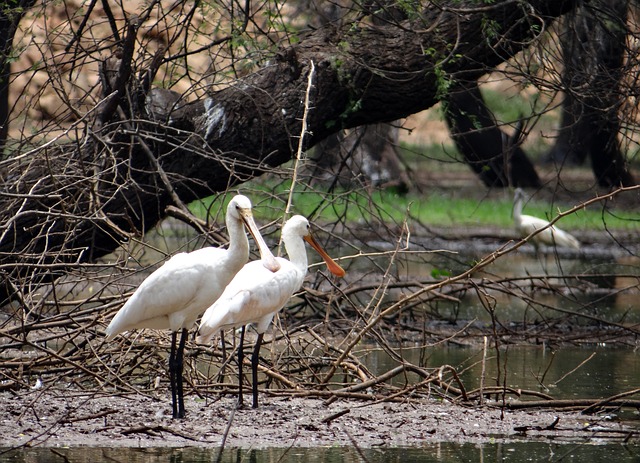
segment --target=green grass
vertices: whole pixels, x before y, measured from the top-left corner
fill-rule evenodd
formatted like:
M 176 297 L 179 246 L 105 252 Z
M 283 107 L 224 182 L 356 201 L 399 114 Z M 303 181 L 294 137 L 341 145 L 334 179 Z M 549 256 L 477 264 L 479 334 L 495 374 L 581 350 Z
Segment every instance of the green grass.
M 404 196 L 388 191 L 377 191 L 369 195 L 362 192 L 339 192 L 332 194 L 309 190 L 294 193 L 292 214 L 300 214 L 325 223 L 340 219 L 356 226 L 364 220 L 368 223 L 381 220 L 388 224 L 416 220 L 430 226 L 445 227 L 468 227 L 487 226 L 499 228 L 512 228 L 512 200 L 506 191 L 502 199 L 478 199 L 454 196 L 454 194 L 436 191 L 421 195 L 411 194 Z M 631 230 L 639 228 L 640 213 L 628 211 L 611 213 L 594 204 L 586 210 L 580 210 L 559 220 L 558 225 L 562 228 L 573 230 Z M 261 222 L 281 219 L 288 194 L 288 182 L 273 186 L 253 185 L 244 189 L 254 202 L 256 220 Z M 543 202 L 530 201 L 525 205 L 524 213 L 549 220 L 558 215 L 558 210 L 565 211 L 571 208 L 574 204 L 557 204 L 553 206 Z M 223 210 L 232 195 L 228 195 L 224 202 L 220 196 L 191 204 L 191 212 L 204 219 L 207 210 L 217 212 Z M 214 220 L 221 221 L 219 216 Z
M 491 226 L 504 228 L 513 226 L 511 199 L 487 199 L 479 201 L 475 199 L 459 198 L 452 198 L 441 195 L 430 195 L 424 199 L 420 201 L 420 207 L 413 213 L 429 224 L 447 227 L 468 226 Z M 602 230 L 606 228 L 613 229 L 629 230 L 638 228 L 640 215 L 627 212 L 614 215 L 594 206 L 586 210 L 580 210 L 560 219 L 558 223 L 559 227 L 575 230 Z M 559 211 L 568 211 L 573 205 L 568 204 L 558 205 L 554 208 L 547 203 L 531 201 L 525 207 L 523 213 L 550 220 L 556 217 Z

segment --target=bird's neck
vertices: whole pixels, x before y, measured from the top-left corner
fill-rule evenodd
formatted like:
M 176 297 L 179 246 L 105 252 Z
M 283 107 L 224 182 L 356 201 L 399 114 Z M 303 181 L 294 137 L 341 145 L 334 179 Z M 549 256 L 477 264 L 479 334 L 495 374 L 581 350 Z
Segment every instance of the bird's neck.
M 231 218 L 227 218 L 226 224 L 229 237 L 229 245 L 228 250 L 230 255 L 238 259 L 241 263 L 241 266 L 245 264 L 248 258 L 249 250 L 249 245 L 247 235 L 241 220 Z
M 516 225 L 520 225 L 522 218 L 521 219 L 523 204 L 523 200 L 520 196 L 515 200 L 513 208 L 513 215 L 514 221 Z
M 302 238 L 296 236 L 288 238 L 286 237 L 283 239 L 289 260 L 296 267 L 305 274 L 308 267 L 308 261 L 307 254 L 304 242 Z

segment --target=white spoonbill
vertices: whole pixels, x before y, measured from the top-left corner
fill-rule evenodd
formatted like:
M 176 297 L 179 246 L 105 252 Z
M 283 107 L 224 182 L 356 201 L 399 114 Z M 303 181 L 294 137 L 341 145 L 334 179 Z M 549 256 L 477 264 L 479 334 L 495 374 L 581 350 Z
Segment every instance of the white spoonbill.
M 238 407 L 243 405 L 242 386 L 242 370 L 244 326 L 255 322 L 258 335 L 251 360 L 253 381 L 253 409 L 258 406 L 257 371 L 260 346 L 265 332 L 268 328 L 274 316 L 301 286 L 307 272 L 308 262 L 304 241 L 310 244 L 320 255 L 326 263 L 330 272 L 339 277 L 344 276 L 345 272 L 323 249 L 311 235 L 307 218 L 297 215 L 290 218 L 282 228 L 282 237 L 289 260 L 279 257 L 280 270 L 271 273 L 258 261 L 249 262 L 237 274 L 217 301 L 205 311 L 200 324 L 198 341 L 206 342 L 218 331 L 228 328 L 242 327 L 238 353 L 239 375 L 239 388 Z
M 122 332 L 140 328 L 159 329 L 170 329 L 172 333 L 169 369 L 172 394 L 173 418 L 184 418 L 185 412 L 184 407 L 182 377 L 184 348 L 188 330 L 195 322 L 198 316 L 218 298 L 237 272 L 247 263 L 249 255 L 249 244 L 243 225 L 248 228 L 259 248 L 266 272 L 277 271 L 279 265 L 261 236 L 253 218 L 251 201 L 245 196 L 237 195 L 229 202 L 226 213 L 226 222 L 229 238 L 229 249 L 207 247 L 187 253 L 183 252 L 176 254 L 144 280 L 134 293 L 113 318 L 105 331 L 109 339 Z M 177 331 L 181 331 L 180 344 L 176 347 Z
M 538 246 L 542 244 L 553 246 L 567 247 L 576 249 L 580 249 L 580 242 L 572 235 L 558 228 L 554 225 L 549 226 L 549 222 L 539 218 L 527 215 L 522 215 L 522 211 L 525 195 L 522 189 L 518 188 L 515 190 L 513 215 L 516 230 L 523 239 L 537 230 L 545 229 L 531 237 L 532 243 L 537 250 Z

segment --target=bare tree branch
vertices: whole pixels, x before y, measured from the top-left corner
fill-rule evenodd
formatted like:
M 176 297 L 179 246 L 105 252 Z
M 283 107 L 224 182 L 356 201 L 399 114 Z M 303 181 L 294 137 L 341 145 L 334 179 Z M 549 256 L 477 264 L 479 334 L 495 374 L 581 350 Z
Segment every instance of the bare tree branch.
M 132 78 L 132 39 L 138 20 L 130 20 L 122 49 L 105 61 L 103 84 L 105 103 L 98 113 L 97 123 L 78 143 L 46 147 L 26 159 L 19 157 L 1 162 L 6 194 L 0 196 L 0 269 L 5 277 L 4 294 L 29 293 L 32 285 L 55 280 L 68 265 L 90 261 L 113 251 L 122 241 L 142 233 L 163 218 L 168 205 L 181 206 L 176 200 L 186 203 L 243 182 L 291 159 L 297 148 L 311 63 L 316 63 L 316 81 L 311 97 L 313 108 L 308 117 L 307 148 L 340 129 L 382 121 L 395 120 L 432 106 L 448 83 L 459 78 L 474 79 L 529 45 L 551 20 L 574 6 L 573 1 L 535 1 L 527 2 L 501 2 L 477 10 L 474 2 L 457 2 L 455 11 L 435 2 L 425 2 L 424 9 L 416 18 L 395 24 L 371 25 L 364 16 L 359 23 L 310 31 L 299 43 L 282 49 L 268 63 L 231 86 L 189 103 L 170 90 L 153 89 L 144 95 L 144 86 Z M 484 33 L 487 21 L 500 25 L 500 34 Z M 23 256 L 22 263 L 15 263 L 16 254 Z M 112 111 L 115 104 L 123 111 Z

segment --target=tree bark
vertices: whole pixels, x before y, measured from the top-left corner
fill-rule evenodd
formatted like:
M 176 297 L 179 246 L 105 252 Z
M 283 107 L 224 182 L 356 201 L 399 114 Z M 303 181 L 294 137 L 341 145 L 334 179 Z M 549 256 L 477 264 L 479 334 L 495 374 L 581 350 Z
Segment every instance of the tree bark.
M 18 24 L 21 19 L 29 8 L 35 4 L 35 0 L 15 0 L 4 2 L 0 7 L 0 154 L 4 149 L 9 131 L 9 117 L 10 113 L 9 102 L 9 94 L 11 75 L 11 63 L 13 59 L 12 52 L 12 45 Z
M 403 168 L 397 148 L 399 143 L 399 126 L 387 123 L 380 123 L 360 127 L 347 131 L 342 131 L 332 135 L 314 146 L 312 160 L 308 174 L 308 182 L 315 184 L 322 184 L 330 189 L 338 185 L 345 188 L 357 185 L 367 187 L 372 185 L 394 190 L 401 194 L 405 194 L 409 189 L 411 183 Z
M 601 187 L 631 186 L 635 184 L 622 152 L 618 136 L 621 130 L 620 107 L 625 101 L 621 94 L 625 70 L 625 42 L 627 38 L 626 20 L 629 4 L 628 0 L 598 0 L 588 8 L 580 7 L 565 18 L 564 34 L 561 39 L 564 65 L 563 76 L 563 86 L 566 90 L 562 108 L 562 117 L 558 139 L 549 154 L 549 159 L 558 164 L 581 164 L 590 158 L 594 175 Z
M 459 86 L 446 97 L 446 105 L 445 116 L 451 132 L 452 137 L 458 149 L 463 155 L 467 163 L 487 187 L 495 187 L 502 188 L 510 186 L 539 188 L 541 184 L 534 167 L 518 143 L 519 133 L 511 140 L 497 125 L 496 121 L 487 107 L 476 81 Z
M 365 20 L 336 29 L 328 27 L 312 31 L 297 44 L 281 50 L 269 64 L 234 85 L 197 102 L 184 104 L 171 92 L 163 90 L 146 91 L 145 86 L 134 79 L 131 67 L 132 41 L 125 39 L 123 49 L 107 63 L 104 74 L 105 100 L 95 111 L 95 125 L 88 127 L 86 139 L 72 145 L 49 145 L 31 153 L 17 156 L 0 164 L 4 186 L 0 199 L 0 269 L 3 273 L 5 295 L 27 292 L 42 281 L 53 281 L 68 268 L 93 260 L 116 249 L 124 241 L 145 232 L 165 215 L 166 206 L 183 204 L 236 185 L 290 160 L 296 150 L 301 128 L 304 98 L 312 62 L 315 67 L 312 97 L 313 108 L 308 116 L 307 148 L 339 130 L 372 123 L 392 121 L 431 107 L 440 98 L 443 85 L 454 80 L 474 80 L 531 43 L 548 22 L 574 7 L 574 1 L 536 0 L 525 3 L 508 0 L 486 5 L 475 2 L 425 2 L 421 18 L 394 24 L 372 26 Z M 487 21 L 499 25 L 500 34 L 485 35 L 483 31 Z M 129 37 L 138 25 L 132 20 Z

